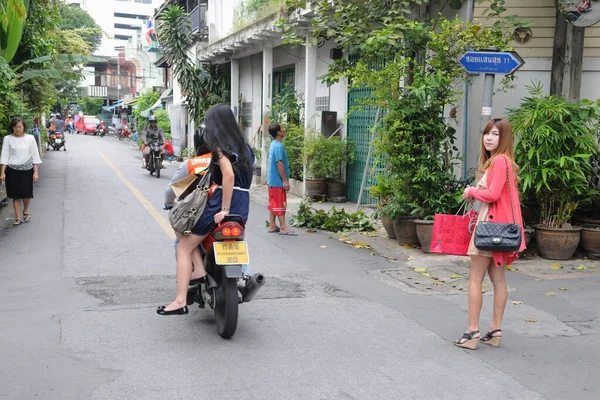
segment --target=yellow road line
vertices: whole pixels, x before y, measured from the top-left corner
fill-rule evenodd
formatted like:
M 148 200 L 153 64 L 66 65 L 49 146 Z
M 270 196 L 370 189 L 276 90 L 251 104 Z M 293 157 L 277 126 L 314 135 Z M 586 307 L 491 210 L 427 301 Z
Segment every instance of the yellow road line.
M 104 160 L 115 173 L 125 186 L 127 187 L 159 225 L 170 239 L 175 239 L 176 237 L 172 228 L 166 219 L 161 214 L 123 174 L 98 148 L 95 148 Z

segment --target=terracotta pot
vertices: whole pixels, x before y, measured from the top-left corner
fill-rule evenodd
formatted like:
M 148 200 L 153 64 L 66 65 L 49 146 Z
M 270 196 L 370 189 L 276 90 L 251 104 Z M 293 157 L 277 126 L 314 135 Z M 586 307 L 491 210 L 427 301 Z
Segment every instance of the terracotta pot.
M 417 235 L 423 251 L 426 253 L 431 253 L 430 248 L 432 236 L 433 228 L 434 221 L 430 220 L 415 220 L 416 229 Z
M 329 198 L 333 198 L 346 197 L 346 187 L 345 183 L 341 182 L 328 182 L 327 185 L 327 195 Z
M 323 197 L 327 192 L 327 185 L 325 179 L 320 179 L 308 180 L 308 178 L 305 182 L 306 188 L 306 195 L 309 197 Z
M 386 231 L 387 235 L 389 239 L 396 239 L 396 237 L 394 227 L 394 222 L 389 218 L 391 217 L 387 216 L 383 215 L 381 218 L 381 221 Z
M 592 225 L 583 225 L 581 233 L 581 247 L 583 251 L 587 253 L 596 255 L 600 254 L 600 226 Z
M 577 225 L 588 226 L 586 227 L 595 226 L 600 226 L 600 220 L 587 217 L 573 217 L 574 224 Z
M 570 229 L 555 229 L 547 228 L 536 224 L 535 229 L 535 235 L 538 248 L 540 255 L 544 258 L 554 260 L 568 260 L 572 258 L 580 241 L 581 235 L 581 227 L 574 227 Z
M 415 222 L 416 218 L 413 216 L 399 216 L 394 222 L 394 229 L 395 235 L 399 245 L 409 244 L 410 245 L 418 245 L 419 243 L 418 237 L 417 235 Z

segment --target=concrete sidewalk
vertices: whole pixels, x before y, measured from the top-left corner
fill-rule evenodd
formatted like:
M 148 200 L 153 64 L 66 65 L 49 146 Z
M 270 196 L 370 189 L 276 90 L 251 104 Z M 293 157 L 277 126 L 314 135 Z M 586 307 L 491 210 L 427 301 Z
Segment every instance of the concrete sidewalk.
M 375 224 L 376 232 L 356 232 L 341 234 L 330 233 L 329 238 L 339 240 L 351 247 L 370 251 L 373 257 L 384 257 L 390 261 L 390 269 L 375 270 L 369 273 L 391 285 L 415 294 L 452 294 L 465 293 L 468 289 L 469 257 L 425 253 L 418 247 L 399 245 L 396 240 L 388 238 L 382 225 L 377 220 Z M 547 260 L 527 252 L 509 268 L 510 273 L 518 273 L 527 275 L 539 280 L 578 278 L 600 279 L 600 262 L 587 259 L 574 259 L 566 261 Z M 344 208 L 348 212 L 355 212 L 357 207 L 355 203 L 323 203 L 313 202 L 312 207 L 318 210 L 329 210 L 334 207 L 338 209 Z M 268 202 L 268 191 L 266 186 L 254 185 L 251 189 L 251 200 L 266 206 Z M 293 195 L 288 195 L 288 219 L 297 212 L 302 199 Z M 491 283 L 487 277 L 483 287 L 484 292 L 493 292 Z M 370 216 L 374 213 L 374 208 L 363 207 L 360 209 Z

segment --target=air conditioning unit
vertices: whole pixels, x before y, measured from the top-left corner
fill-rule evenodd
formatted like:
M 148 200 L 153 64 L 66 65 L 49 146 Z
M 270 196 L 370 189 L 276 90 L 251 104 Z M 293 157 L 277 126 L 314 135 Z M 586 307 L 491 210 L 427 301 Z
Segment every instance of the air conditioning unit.
M 322 134 L 327 137 L 331 136 L 336 131 L 337 127 L 337 111 L 317 111 L 315 114 L 316 126 L 316 130 Z

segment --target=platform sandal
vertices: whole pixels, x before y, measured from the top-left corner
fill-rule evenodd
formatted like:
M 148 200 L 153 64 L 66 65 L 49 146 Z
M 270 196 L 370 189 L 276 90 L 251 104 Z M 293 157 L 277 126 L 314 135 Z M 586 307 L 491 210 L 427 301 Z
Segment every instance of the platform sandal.
M 478 337 L 474 337 L 480 332 L 478 331 L 471 331 L 473 332 L 468 332 L 464 333 L 460 339 L 456 339 L 454 342 L 455 345 L 459 347 L 474 350 L 476 349 L 480 338 Z
M 494 347 L 499 347 L 502 339 L 502 336 L 493 336 L 497 333 L 502 333 L 501 329 L 497 329 L 486 333 L 483 337 L 480 338 L 480 342 Z

